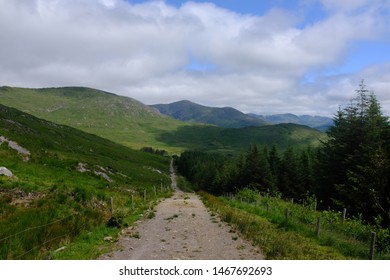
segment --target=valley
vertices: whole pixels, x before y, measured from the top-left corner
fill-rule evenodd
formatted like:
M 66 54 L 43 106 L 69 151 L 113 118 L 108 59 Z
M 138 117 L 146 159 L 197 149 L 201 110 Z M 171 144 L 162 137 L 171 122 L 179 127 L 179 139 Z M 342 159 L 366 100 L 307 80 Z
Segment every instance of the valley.
M 210 256 L 209 247 L 231 246 L 228 255 L 212 255 L 218 259 L 280 258 L 285 259 L 366 259 L 367 233 L 377 231 L 378 259 L 388 259 L 388 229 L 381 227 L 389 222 L 379 208 L 373 208 L 363 216 L 358 216 L 361 207 L 349 201 L 349 194 L 328 182 L 341 172 L 333 167 L 341 168 L 350 163 L 342 158 L 330 158 L 331 152 L 349 145 L 335 145 L 334 140 L 348 132 L 348 137 L 340 138 L 352 145 L 357 137 L 351 129 L 355 124 L 332 128 L 328 134 L 305 125 L 289 123 L 270 124 L 230 108 L 211 108 L 186 101 L 177 103 L 175 109 L 158 106 L 147 106 L 134 99 L 90 88 L 72 87 L 35 89 L 0 87 L 0 259 L 116 259 L 120 258 L 165 259 L 206 259 Z M 324 228 L 334 231 L 317 240 L 311 229 L 314 217 L 319 215 L 328 222 Z M 282 222 L 282 207 L 288 207 L 296 211 L 290 223 Z M 340 207 L 338 203 L 348 204 L 349 218 L 341 223 L 338 218 Z M 385 118 L 367 127 L 368 139 L 380 141 L 368 132 L 376 125 L 387 127 Z M 252 233 L 252 227 L 258 232 L 260 224 L 266 240 Z M 216 232 L 206 241 L 201 238 L 204 231 Z M 338 192 L 337 202 L 328 191 L 330 187 Z M 374 172 L 386 172 L 387 164 L 379 167 Z M 375 195 L 369 194 L 370 199 L 383 204 Z M 177 184 L 174 174 L 174 167 L 178 169 Z M 281 236 L 281 242 L 274 241 L 274 236 Z M 351 169 L 350 176 L 361 172 Z M 223 235 L 220 246 L 216 240 Z M 170 229 L 163 234 L 161 227 Z M 298 243 L 309 251 L 303 252 Z M 369 157 L 369 165 L 376 159 Z M 314 212 L 309 210 L 315 204 Z M 328 120 L 312 119 L 320 122 Z M 375 154 L 381 156 L 379 149 Z

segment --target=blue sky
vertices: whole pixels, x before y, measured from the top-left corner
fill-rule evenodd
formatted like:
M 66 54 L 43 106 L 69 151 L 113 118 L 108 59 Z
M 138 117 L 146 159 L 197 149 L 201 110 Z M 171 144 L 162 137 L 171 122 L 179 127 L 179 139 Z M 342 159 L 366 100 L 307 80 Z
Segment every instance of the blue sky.
M 2 37 L 0 48 L 0 85 L 32 87 L 68 86 L 73 85 L 92 87 L 131 97 L 147 104 L 166 103 L 186 99 L 210 106 L 232 106 L 242 111 L 262 114 L 285 113 L 320 115 L 332 116 L 340 106 L 348 104 L 361 80 L 365 80 L 368 88 L 374 90 L 386 114 L 390 115 L 390 18 L 390 2 L 386 0 L 273 0 L 252 1 L 238 0 L 190 1 L 168 0 L 102 0 L 12 1 L 0 0 L 0 30 Z

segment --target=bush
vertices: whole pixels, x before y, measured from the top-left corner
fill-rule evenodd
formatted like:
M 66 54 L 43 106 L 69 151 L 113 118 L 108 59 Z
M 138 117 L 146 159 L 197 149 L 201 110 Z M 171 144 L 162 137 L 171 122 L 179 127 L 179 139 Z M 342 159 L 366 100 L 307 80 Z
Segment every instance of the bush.
M 235 198 L 238 200 L 242 200 L 243 202 L 252 203 L 256 202 L 259 196 L 257 191 L 255 191 L 249 188 L 244 188 L 235 195 Z

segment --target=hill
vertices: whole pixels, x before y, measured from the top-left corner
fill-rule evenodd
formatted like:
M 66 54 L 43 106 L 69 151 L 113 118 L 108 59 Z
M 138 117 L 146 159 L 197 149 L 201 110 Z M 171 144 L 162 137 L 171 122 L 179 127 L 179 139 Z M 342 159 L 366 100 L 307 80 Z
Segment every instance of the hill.
M 169 159 L 159 156 L 137 151 L 91 134 L 86 133 L 67 126 L 60 125 L 40 119 L 15 109 L 0 105 L 0 166 L 2 171 L 0 177 L 0 259 L 35 259 L 55 257 L 54 250 L 62 246 L 64 252 L 71 254 L 69 243 L 80 242 L 87 240 L 89 251 L 85 256 L 77 255 L 70 258 L 89 258 L 100 251 L 91 252 L 91 246 L 96 242 L 100 246 L 104 245 L 103 236 L 108 235 L 115 236 L 117 229 L 108 227 L 130 222 L 150 207 L 151 199 L 164 194 L 160 192 L 154 196 L 153 186 L 168 186 L 170 181 L 168 174 Z M 145 203 L 143 198 L 145 190 L 150 195 Z M 110 206 L 110 196 L 114 202 L 114 210 Z M 81 249 L 72 245 L 81 254 L 86 253 Z
M 183 127 L 175 131 L 166 133 L 160 135 L 160 140 L 174 146 L 180 146 L 190 149 L 208 151 L 208 150 L 221 152 L 234 155 L 246 151 L 251 144 L 266 145 L 270 147 L 275 144 L 282 151 L 289 147 L 293 147 L 297 149 L 305 148 L 309 145 L 314 147 L 319 145 L 320 140 L 326 140 L 326 135 L 318 130 L 305 126 L 293 124 L 280 124 L 278 125 L 256 126 L 240 128 L 227 128 L 208 126 L 191 126 Z
M 324 135 L 308 127 L 293 125 L 280 125 L 254 126 L 239 128 L 227 128 L 204 124 L 183 122 L 164 115 L 149 107 L 133 99 L 93 89 L 73 87 L 38 89 L 32 89 L 0 87 L 0 103 L 13 107 L 36 116 L 59 124 L 66 125 L 91 133 L 121 144 L 138 149 L 145 146 L 166 150 L 172 153 L 177 153 L 189 149 L 212 150 L 234 153 L 245 151 L 250 144 L 278 144 L 281 151 L 292 144 L 301 147 L 307 144 L 316 145 Z
M 226 107 L 220 108 L 204 106 L 185 100 L 167 104 L 163 104 L 149 105 L 152 107 L 158 109 L 161 113 L 186 122 L 190 122 L 210 124 L 222 127 L 233 128 L 238 128 L 250 126 L 261 126 L 266 124 L 266 122 L 260 119 L 245 114 L 231 107 Z
M 326 131 L 329 127 L 333 126 L 333 119 L 327 117 L 319 116 L 302 115 L 298 116 L 293 114 L 281 114 L 269 115 L 265 115 L 247 114 L 249 115 L 266 121 L 272 124 L 291 123 L 309 126 L 309 127 L 317 129 L 321 131 Z
M 22 88 L 0 87 L 0 103 L 15 108 L 33 115 L 56 123 L 70 126 L 137 149 L 146 146 L 152 146 L 156 148 L 168 148 L 164 143 L 157 141 L 155 135 L 162 131 L 174 130 L 186 124 L 160 114 L 157 110 L 149 107 L 134 99 L 90 88 L 74 87 L 31 89 Z

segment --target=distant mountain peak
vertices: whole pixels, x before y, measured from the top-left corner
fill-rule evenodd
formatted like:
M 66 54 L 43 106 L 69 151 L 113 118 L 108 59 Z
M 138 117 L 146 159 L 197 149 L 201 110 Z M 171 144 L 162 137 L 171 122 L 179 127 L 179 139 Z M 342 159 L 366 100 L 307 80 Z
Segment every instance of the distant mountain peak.
M 167 104 L 163 104 L 149 105 L 152 107 L 158 109 L 161 113 L 172 117 L 182 121 L 191 122 L 203 123 L 230 128 L 237 128 L 251 126 L 262 126 L 267 124 L 263 120 L 253 117 L 247 115 L 231 107 L 225 107 L 221 108 L 204 106 L 187 100 L 183 100 Z
M 321 116 L 301 115 L 297 115 L 290 113 L 285 114 L 263 115 L 249 114 L 247 115 L 261 119 L 273 124 L 291 123 L 303 125 L 320 130 L 321 131 L 326 131 L 329 127 L 333 126 L 333 119 L 326 117 Z

